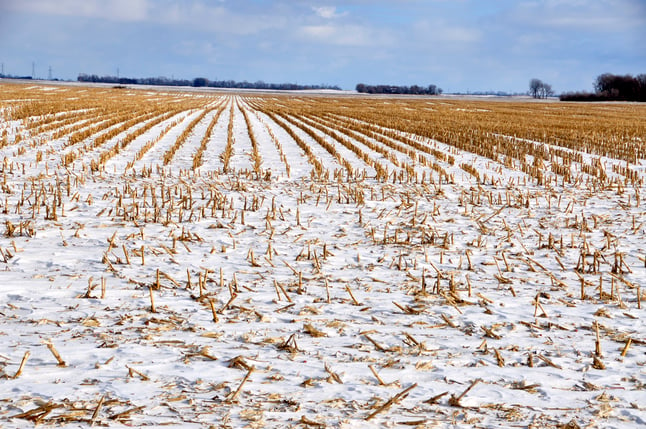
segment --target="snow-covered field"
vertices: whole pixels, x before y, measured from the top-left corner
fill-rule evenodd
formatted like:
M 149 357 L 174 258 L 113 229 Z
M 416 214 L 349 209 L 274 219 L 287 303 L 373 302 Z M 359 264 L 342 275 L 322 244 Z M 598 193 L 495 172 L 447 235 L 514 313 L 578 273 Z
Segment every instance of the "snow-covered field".
M 630 161 L 498 133 L 492 142 L 537 149 L 514 160 L 502 150 L 493 158 L 399 129 L 386 129 L 349 110 L 347 115 L 294 113 L 308 101 L 289 97 L 187 94 L 101 89 L 86 108 L 68 106 L 85 88 L 0 85 L 1 212 L 5 228 L 0 247 L 0 427 L 64 426 L 287 427 L 367 428 L 372 427 L 640 427 L 646 425 L 646 211 L 639 198 L 646 193 L 646 162 L 643 157 Z M 126 125 L 117 120 L 105 129 L 110 113 L 90 114 L 107 94 L 119 103 L 138 97 L 163 105 L 195 103 L 187 108 L 161 113 L 132 112 Z M 54 91 L 68 102 L 56 104 L 49 121 L 36 124 L 46 114 L 14 120 L 16 107 L 49 99 Z M 90 129 L 78 142 L 70 142 L 71 133 Z M 340 103 L 334 97 L 316 96 L 316 103 Z

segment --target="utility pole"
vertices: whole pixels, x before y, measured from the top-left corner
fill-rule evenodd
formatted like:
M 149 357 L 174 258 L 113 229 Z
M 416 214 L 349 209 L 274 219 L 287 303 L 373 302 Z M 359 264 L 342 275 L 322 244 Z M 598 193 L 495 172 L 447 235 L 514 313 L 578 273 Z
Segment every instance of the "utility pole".
M 32 79 L 35 79 L 35 63 L 36 62 L 32 61 Z
M 50 64 L 48 71 L 48 80 L 52 81 L 52 68 Z
M 119 79 L 120 75 L 119 67 L 117 67 L 117 79 Z

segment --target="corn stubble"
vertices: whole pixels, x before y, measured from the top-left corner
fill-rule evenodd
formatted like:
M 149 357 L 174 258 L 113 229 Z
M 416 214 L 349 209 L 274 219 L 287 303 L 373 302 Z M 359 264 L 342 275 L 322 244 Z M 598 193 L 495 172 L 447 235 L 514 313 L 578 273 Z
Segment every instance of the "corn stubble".
M 314 427 L 392 422 L 414 426 L 439 424 L 600 425 L 635 407 L 623 398 L 589 397 L 590 412 L 552 403 L 550 407 L 535 406 L 531 395 L 562 395 L 563 390 L 580 399 L 583 391 L 620 388 L 631 392 L 644 388 L 638 377 L 617 376 L 643 352 L 642 285 L 646 268 L 644 217 L 645 107 L 633 104 L 585 104 L 475 101 L 438 98 L 377 98 L 164 92 L 123 89 L 56 87 L 54 91 L 0 83 L 0 145 L 2 150 L 0 210 L 5 217 L 5 239 L 0 245 L 0 262 L 9 270 L 44 237 L 60 236 L 57 251 L 83 246 L 101 268 L 65 267 L 77 307 L 92 317 L 37 321 L 61 327 L 46 340 L 0 351 L 0 376 L 14 383 L 30 380 L 44 367 L 55 367 L 57 380 L 69 377 L 90 393 L 80 400 L 0 397 L 2 415 L 42 424 L 176 424 L 183 421 L 257 427 L 274 424 Z M 147 403 L 95 388 L 103 377 L 141 384 Z M 90 367 L 66 344 L 61 355 L 56 347 L 84 336 L 93 339 L 102 358 Z M 563 388 L 558 380 L 590 371 L 607 373 L 612 384 L 596 386 L 586 381 Z M 118 348 L 134 344 L 165 357 L 169 373 L 155 366 L 153 356 L 124 356 Z M 7 304 L 8 323 L 24 323 L 18 305 Z M 327 386 L 347 388 L 356 396 L 326 394 Z M 528 396 L 511 403 L 491 396 L 491 391 L 509 399 L 519 390 Z M 236 153 L 247 155 L 252 169 L 239 168 Z M 57 281 L 45 272 L 33 272 L 31 279 Z M 81 336 L 70 335 L 72 327 L 84 330 Z

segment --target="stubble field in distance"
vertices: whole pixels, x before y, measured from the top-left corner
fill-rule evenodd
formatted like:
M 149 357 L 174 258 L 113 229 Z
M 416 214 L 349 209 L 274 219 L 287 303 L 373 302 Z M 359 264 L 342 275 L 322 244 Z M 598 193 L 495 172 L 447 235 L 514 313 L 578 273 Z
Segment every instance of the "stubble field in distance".
M 646 106 L 626 103 L 586 104 L 475 99 L 370 97 L 312 94 L 198 92 L 59 85 L 0 83 L 0 208 L 4 229 L 0 244 L 0 420 L 7 428 L 52 425 L 219 427 L 635 427 L 646 423 L 646 331 L 642 306 L 646 305 L 646 215 L 640 196 L 646 194 Z

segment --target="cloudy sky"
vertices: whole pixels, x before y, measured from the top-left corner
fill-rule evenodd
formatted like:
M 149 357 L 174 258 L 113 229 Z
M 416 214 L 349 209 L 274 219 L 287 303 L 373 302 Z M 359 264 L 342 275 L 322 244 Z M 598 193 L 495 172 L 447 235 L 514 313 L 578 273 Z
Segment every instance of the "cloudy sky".
M 436 84 L 447 92 L 488 91 L 526 92 L 530 78 L 537 77 L 552 85 L 556 91 L 591 90 L 594 78 L 601 73 L 634 74 L 646 73 L 646 0 L 321 0 L 0 0 L 0 60 L 6 74 L 31 75 L 34 62 L 37 77 L 46 78 L 51 65 L 53 77 L 73 80 L 81 73 L 123 76 L 226 79 L 307 84 L 335 84 L 350 90 L 359 82 L 370 84 Z

